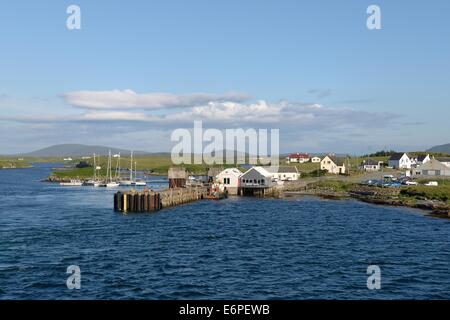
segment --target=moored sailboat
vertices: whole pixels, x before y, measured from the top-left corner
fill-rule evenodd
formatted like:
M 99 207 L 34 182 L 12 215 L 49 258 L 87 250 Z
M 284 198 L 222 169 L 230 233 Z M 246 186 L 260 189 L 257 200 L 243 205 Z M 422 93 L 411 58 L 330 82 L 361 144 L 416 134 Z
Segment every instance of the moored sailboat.
M 120 180 L 120 186 L 132 186 L 133 184 L 133 151 L 131 151 L 130 160 L 130 175 L 129 180 Z
M 104 187 L 111 188 L 118 187 L 119 185 L 119 183 L 115 181 L 113 181 L 112 176 L 112 166 L 111 151 L 109 151 L 107 169 L 107 181 L 99 185 L 99 187 Z

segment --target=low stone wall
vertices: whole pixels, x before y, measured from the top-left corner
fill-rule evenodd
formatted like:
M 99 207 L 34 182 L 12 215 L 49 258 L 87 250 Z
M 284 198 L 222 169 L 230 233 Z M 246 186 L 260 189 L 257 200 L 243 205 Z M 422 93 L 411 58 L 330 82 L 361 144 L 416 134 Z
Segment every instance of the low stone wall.
M 388 187 L 379 187 L 360 185 L 356 185 L 351 189 L 350 194 L 352 195 L 356 195 L 378 197 L 384 197 L 382 198 L 391 197 L 398 197 L 400 193 L 401 189 L 400 188 Z

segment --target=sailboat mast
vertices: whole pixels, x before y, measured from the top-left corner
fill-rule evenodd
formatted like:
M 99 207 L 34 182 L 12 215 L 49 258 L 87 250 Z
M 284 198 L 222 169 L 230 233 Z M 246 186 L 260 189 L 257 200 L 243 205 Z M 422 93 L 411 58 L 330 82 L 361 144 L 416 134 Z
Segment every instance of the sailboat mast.
M 110 182 L 112 182 L 112 156 L 110 151 Z
M 93 156 L 94 168 L 93 176 L 93 180 L 96 181 L 96 173 L 97 169 L 96 160 L 96 156 L 94 152 Z
M 131 155 L 130 166 L 131 164 L 130 173 L 130 181 L 132 181 L 133 169 L 133 151 L 131 151 Z

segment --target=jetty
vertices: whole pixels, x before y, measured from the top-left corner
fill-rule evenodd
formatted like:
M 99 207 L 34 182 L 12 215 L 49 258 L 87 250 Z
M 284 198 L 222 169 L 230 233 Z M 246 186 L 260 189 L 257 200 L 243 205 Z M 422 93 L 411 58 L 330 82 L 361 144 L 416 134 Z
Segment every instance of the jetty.
M 142 191 L 137 191 L 133 189 L 129 191 L 119 191 L 114 194 L 114 210 L 122 213 L 133 212 L 137 213 L 144 212 L 153 212 L 172 207 L 204 199 L 211 200 L 220 200 L 228 197 L 229 191 L 226 186 L 221 185 L 216 178 L 221 169 L 215 168 L 211 168 L 203 175 L 192 175 L 184 168 L 171 167 L 168 172 L 168 189 L 160 191 L 156 191 L 146 188 Z M 268 180 L 261 179 L 257 179 L 252 176 L 252 180 L 245 180 L 242 186 L 237 188 L 237 192 L 232 194 L 242 196 L 267 197 L 279 196 L 279 188 Z
M 114 194 L 114 211 L 126 213 L 129 212 L 141 213 L 158 211 L 162 209 L 176 206 L 208 198 L 208 187 L 204 186 L 194 186 L 196 187 L 176 188 L 171 188 L 159 192 L 155 192 L 148 189 L 138 192 L 134 190 L 126 191 L 119 191 Z

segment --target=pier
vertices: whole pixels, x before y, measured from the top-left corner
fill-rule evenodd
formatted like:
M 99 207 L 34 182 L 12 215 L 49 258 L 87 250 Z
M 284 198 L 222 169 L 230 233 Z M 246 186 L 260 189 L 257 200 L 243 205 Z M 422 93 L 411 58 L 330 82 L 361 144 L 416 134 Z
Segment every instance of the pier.
M 208 195 L 208 188 L 199 186 L 198 187 L 180 188 L 172 188 L 157 192 L 146 190 L 139 192 L 133 190 L 124 192 L 119 190 L 114 196 L 114 211 L 125 213 L 130 212 L 140 213 L 149 212 L 155 212 L 162 209 L 184 204 L 203 199 L 206 199 Z

